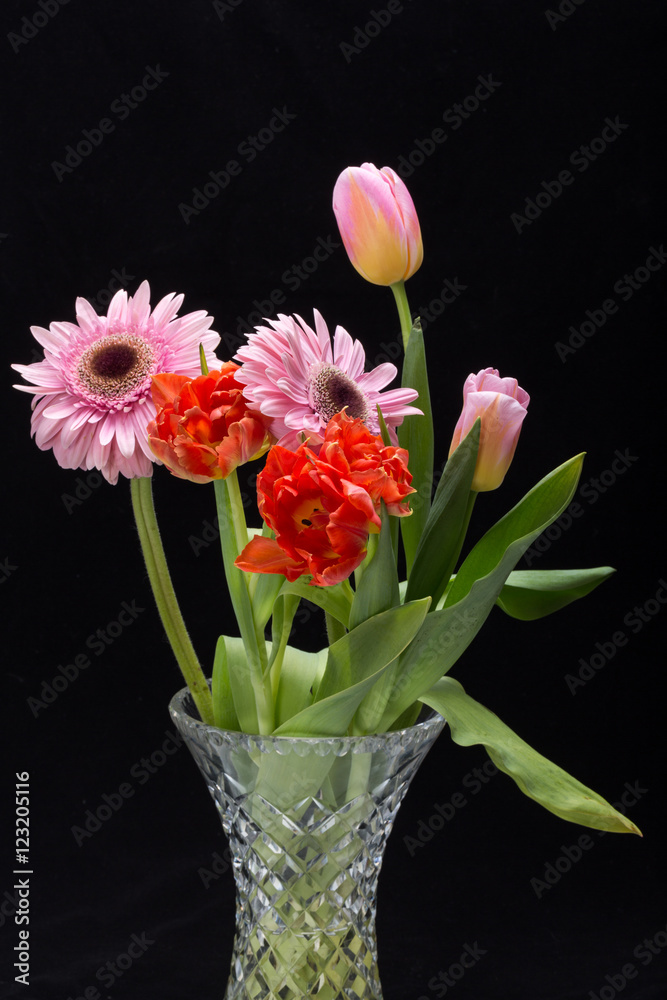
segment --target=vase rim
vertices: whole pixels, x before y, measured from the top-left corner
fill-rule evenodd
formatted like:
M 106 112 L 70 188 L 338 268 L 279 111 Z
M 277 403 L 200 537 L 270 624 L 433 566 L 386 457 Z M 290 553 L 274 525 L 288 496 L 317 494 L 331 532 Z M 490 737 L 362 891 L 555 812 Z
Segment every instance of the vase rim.
M 205 732 L 216 742 L 243 746 L 247 749 L 257 748 L 265 752 L 282 747 L 304 748 L 317 744 L 335 753 L 362 753 L 373 752 L 390 742 L 402 743 L 406 738 L 415 738 L 419 741 L 435 739 L 445 724 L 445 719 L 435 710 L 424 707 L 429 713 L 425 718 L 408 727 L 396 730 L 357 736 L 318 736 L 312 737 L 252 734 L 234 730 L 225 730 L 213 725 L 206 724 L 193 714 L 194 705 L 190 689 L 186 686 L 178 691 L 169 702 L 169 711 L 175 722 L 181 721 L 201 733 Z

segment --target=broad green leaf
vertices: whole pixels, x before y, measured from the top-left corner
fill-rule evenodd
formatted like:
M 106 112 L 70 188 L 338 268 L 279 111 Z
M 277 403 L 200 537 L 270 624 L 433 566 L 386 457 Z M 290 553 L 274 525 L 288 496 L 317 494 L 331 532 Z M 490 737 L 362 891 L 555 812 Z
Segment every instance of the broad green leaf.
M 377 729 L 382 731 L 392 728 L 396 719 L 409 709 L 425 690 L 429 689 L 436 681 L 450 670 L 470 644 L 488 616 L 495 602 L 498 588 L 493 580 L 481 582 L 464 598 L 457 605 L 429 613 L 414 640 L 400 657 L 394 680 Z
M 577 456 L 538 483 L 515 508 L 491 529 L 471 552 L 454 579 L 443 608 L 430 613 L 414 640 L 401 658 L 397 681 L 380 724 L 380 729 L 388 729 L 402 713 L 451 668 L 468 646 L 486 620 L 515 564 L 538 535 L 561 514 L 570 502 L 578 481 L 582 456 Z M 468 576 L 463 586 L 458 586 L 464 569 Z M 452 594 L 458 594 L 458 601 L 453 601 Z
M 275 720 L 277 728 L 282 725 L 312 703 L 314 690 L 318 685 L 326 663 L 327 650 L 325 649 L 317 653 L 310 653 L 288 646 L 282 664 L 275 708 Z
M 445 601 L 445 606 L 457 603 L 470 589 L 476 581 L 492 572 L 506 553 L 511 550 L 517 553 L 510 570 L 531 544 L 565 509 L 573 496 L 581 471 L 584 455 L 580 454 L 558 467 L 541 480 L 524 498 L 490 529 L 474 547 L 459 569 Z
M 496 766 L 514 780 L 522 792 L 559 817 L 595 829 L 614 832 L 641 834 L 636 826 L 599 795 L 533 749 L 507 726 L 492 712 L 466 694 L 460 682 L 446 676 L 438 682 L 420 699 L 445 717 L 450 728 L 453 740 L 461 746 L 483 744 Z
M 273 735 L 308 736 L 337 736 L 346 735 L 357 708 L 367 692 L 382 676 L 384 672 L 414 635 L 425 618 L 429 599 L 391 609 L 362 624 L 329 647 L 327 665 L 316 695 L 316 701 L 279 726 Z
M 406 417 L 398 429 L 398 439 L 401 447 L 409 451 L 409 468 L 413 477 L 412 485 L 418 492 L 411 495 L 411 508 L 413 512 L 410 517 L 403 517 L 400 524 L 408 571 L 412 566 L 419 541 L 429 513 L 433 481 L 433 466 L 434 444 L 433 423 L 423 336 L 420 322 L 417 317 L 411 331 L 404 359 L 402 375 L 402 386 L 415 389 L 419 395 L 414 404 L 422 410 L 424 415 L 411 415 Z
M 471 487 L 478 454 L 481 423 L 478 419 L 466 437 L 448 460 L 436 491 L 431 509 L 420 540 L 409 577 L 406 599 L 411 600 L 430 595 L 433 600 L 432 609 L 436 606 L 449 581 L 459 555 L 467 526 L 471 504 Z
M 430 604 L 430 598 L 402 605 L 378 614 L 356 627 L 329 647 L 327 665 L 315 697 L 316 702 L 356 683 L 394 660 L 411 641 L 421 626 Z
M 228 669 L 225 640 L 225 636 L 220 636 L 217 641 L 212 675 L 212 694 L 214 718 L 214 724 L 219 728 L 230 731 L 240 731 L 240 726 L 234 704 Z
M 381 507 L 382 526 L 374 554 L 364 569 L 351 606 L 349 624 L 350 631 L 368 619 L 399 604 L 399 582 L 391 535 L 391 518 L 383 501 Z
M 510 616 L 525 621 L 532 620 L 548 615 L 564 607 L 570 603 L 586 595 L 616 571 L 610 567 L 599 567 L 594 569 L 515 571 L 511 573 L 497 600 L 498 606 Z
M 216 655 L 222 675 L 223 684 L 221 697 L 224 697 L 225 690 L 230 691 L 233 701 L 233 708 L 238 721 L 240 730 L 247 733 L 255 733 L 259 732 L 257 710 L 253 682 L 253 671 L 249 661 L 245 643 L 240 637 L 219 636 Z M 220 648 L 221 643 L 224 648 L 224 654 Z
M 278 728 L 273 735 L 280 736 L 319 737 L 348 735 L 348 728 L 362 699 L 370 688 L 381 679 L 389 664 L 384 666 L 355 684 L 322 699 L 298 713 Z
M 315 604 L 333 617 L 347 628 L 349 621 L 350 609 L 354 595 L 348 580 L 335 585 L 324 587 L 314 586 L 304 582 L 303 577 L 292 582 L 285 581 L 281 589 L 281 594 L 291 594 L 311 602 Z

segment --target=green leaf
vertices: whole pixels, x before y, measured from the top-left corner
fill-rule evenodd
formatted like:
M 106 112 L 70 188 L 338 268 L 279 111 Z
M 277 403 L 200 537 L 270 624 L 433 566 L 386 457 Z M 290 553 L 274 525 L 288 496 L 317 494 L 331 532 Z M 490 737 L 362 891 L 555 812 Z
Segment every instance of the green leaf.
M 214 671 L 214 699 L 222 716 L 231 718 L 235 715 L 238 723 L 236 727 L 224 726 L 217 722 L 222 728 L 236 728 L 247 733 L 255 733 L 259 732 L 257 709 L 253 684 L 253 669 L 249 662 L 245 644 L 239 637 L 220 636 L 216 648 Z M 233 708 L 223 707 L 223 699 L 227 699 L 231 695 Z
M 481 423 L 478 419 L 466 437 L 448 460 L 436 491 L 431 509 L 420 540 L 409 577 L 406 599 L 410 600 L 431 595 L 434 609 L 450 579 L 460 552 L 469 517 L 470 505 L 470 492 L 478 454 Z
M 599 567 L 591 569 L 557 570 L 541 571 L 537 570 L 515 571 L 511 573 L 497 600 L 497 604 L 504 612 L 512 617 L 526 621 L 533 620 L 550 614 L 586 595 L 616 571 L 610 567 Z
M 348 580 L 332 586 L 322 587 L 310 585 L 301 578 L 291 582 L 286 581 L 281 588 L 281 594 L 290 594 L 314 603 L 337 620 L 347 628 L 349 622 L 350 610 L 354 595 Z
M 389 664 L 384 666 L 351 686 L 328 696 L 306 708 L 292 717 L 275 730 L 273 735 L 280 736 L 319 737 L 348 735 L 348 730 L 357 709 L 364 696 L 381 678 Z
M 377 615 L 363 623 L 329 647 L 326 669 L 314 700 L 318 702 L 344 689 L 353 687 L 361 680 L 392 663 L 412 640 L 423 621 L 430 603 L 429 598 L 422 601 L 399 606 Z
M 411 640 L 426 616 L 429 600 L 425 599 L 384 612 L 365 622 L 329 647 L 326 668 L 312 704 L 278 727 L 274 735 L 309 736 L 345 735 L 359 705 L 367 692 L 380 679 L 387 668 Z
M 225 636 L 220 636 L 217 641 L 212 675 L 212 690 L 214 721 L 215 726 L 228 731 L 240 731 L 239 721 L 235 710 L 228 669 L 225 640 Z
M 326 669 L 314 701 L 318 701 L 350 686 L 394 660 L 410 642 L 417 632 L 424 619 L 431 600 L 427 599 L 402 605 L 376 615 L 345 635 L 329 647 Z
M 508 553 L 513 561 L 502 583 L 511 569 L 536 538 L 556 519 L 569 504 L 576 488 L 581 471 L 584 455 L 580 454 L 553 470 L 525 495 L 523 499 L 487 532 L 471 551 L 458 571 L 445 601 L 445 606 L 457 603 L 477 581 L 494 571 L 501 561 L 506 562 Z
M 447 595 L 444 608 L 430 613 L 414 640 L 401 658 L 399 674 L 380 725 L 381 729 L 388 729 L 396 718 L 448 671 L 466 649 L 486 620 L 515 564 L 540 533 L 561 514 L 570 502 L 577 484 L 583 456 L 577 456 L 545 477 L 527 496 L 487 533 L 469 555 L 458 572 Z
M 398 439 L 401 447 L 409 451 L 409 468 L 413 477 L 412 485 L 418 492 L 411 496 L 412 516 L 401 518 L 400 524 L 408 571 L 412 566 L 418 544 L 429 514 L 433 479 L 434 433 L 423 335 L 418 317 L 411 331 L 405 355 L 402 374 L 402 386 L 414 389 L 419 393 L 415 403 L 423 412 L 424 416 L 412 415 L 406 417 L 398 429 Z
M 326 648 L 317 653 L 311 653 L 289 646 L 285 650 L 276 700 L 275 716 L 277 728 L 281 726 L 312 703 L 314 690 L 317 686 L 324 671 L 327 653 Z
M 507 726 L 492 712 L 466 694 L 460 683 L 452 678 L 446 677 L 437 682 L 421 699 L 425 703 L 443 715 L 449 724 L 453 740 L 461 746 L 483 744 L 496 766 L 514 780 L 522 792 L 559 817 L 595 829 L 614 832 L 641 834 L 637 827 L 599 795 L 533 749 Z
M 293 625 L 293 620 L 301 599 L 293 595 L 285 595 L 281 594 L 275 599 L 271 623 L 272 641 L 268 667 L 270 682 L 271 695 L 275 704 L 278 691 L 282 667 L 287 646 Z
M 257 629 L 264 629 L 272 615 L 274 606 L 285 580 L 283 575 L 275 573 L 260 573 L 256 574 L 247 574 L 251 577 L 249 588 L 253 614 Z
M 391 518 L 383 501 L 381 507 L 382 525 L 375 552 L 364 569 L 350 609 L 349 625 L 350 631 L 368 619 L 399 604 L 400 600 L 398 576 L 391 535 Z
M 386 666 L 349 688 L 327 697 L 311 705 L 295 715 L 279 726 L 272 735 L 277 736 L 308 737 L 331 737 L 348 735 L 348 728 L 359 704 L 366 693 L 383 674 Z

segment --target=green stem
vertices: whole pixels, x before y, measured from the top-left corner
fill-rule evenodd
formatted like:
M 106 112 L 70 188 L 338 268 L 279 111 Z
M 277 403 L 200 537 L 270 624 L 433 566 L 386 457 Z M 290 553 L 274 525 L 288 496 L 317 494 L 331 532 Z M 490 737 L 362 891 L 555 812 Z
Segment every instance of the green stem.
M 266 675 L 267 657 L 266 646 L 263 635 L 259 633 L 248 588 L 247 575 L 233 564 L 247 542 L 248 536 L 237 474 L 234 470 L 226 479 L 214 481 L 222 555 L 228 588 L 238 625 L 247 655 L 251 683 L 254 694 L 259 734 L 270 734 L 274 727 L 274 715 L 270 689 L 270 678 Z
M 399 316 L 403 341 L 404 350 L 407 350 L 408 342 L 412 328 L 412 320 L 404 282 L 402 280 L 390 286 L 394 296 Z
M 213 725 L 213 714 L 211 694 L 203 672 L 187 632 L 174 590 L 159 532 L 152 495 L 152 477 L 131 478 L 131 493 L 133 509 L 142 550 L 151 586 L 161 620 L 173 652 L 189 688 L 202 720 L 206 724 Z
M 301 598 L 291 595 L 282 595 L 274 604 L 272 619 L 273 641 L 269 664 L 269 673 L 273 703 L 276 704 L 284 656 L 296 611 L 300 603 Z
M 228 490 L 232 520 L 236 541 L 237 553 L 238 555 L 248 543 L 248 534 L 242 498 L 236 470 L 233 470 L 226 478 L 225 482 Z

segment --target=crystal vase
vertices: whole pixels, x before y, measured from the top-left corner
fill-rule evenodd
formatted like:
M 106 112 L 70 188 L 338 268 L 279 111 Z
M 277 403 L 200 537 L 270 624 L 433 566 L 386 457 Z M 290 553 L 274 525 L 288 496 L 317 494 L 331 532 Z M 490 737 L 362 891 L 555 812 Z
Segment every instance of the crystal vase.
M 445 723 L 437 713 L 407 729 L 365 737 L 323 738 L 265 737 L 221 730 L 200 722 L 186 688 L 173 698 L 169 712 L 203 773 L 231 846 L 237 893 L 235 942 L 225 1000 L 303 1000 L 306 996 L 327 1000 L 383 1000 L 378 970 L 375 925 L 377 883 L 387 839 L 399 806 L 415 773 Z

